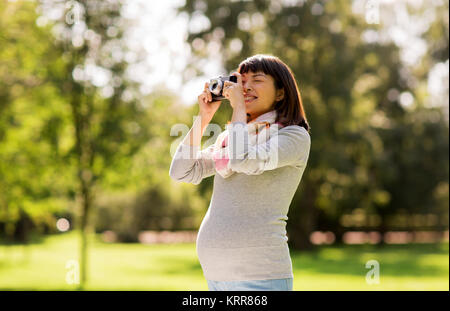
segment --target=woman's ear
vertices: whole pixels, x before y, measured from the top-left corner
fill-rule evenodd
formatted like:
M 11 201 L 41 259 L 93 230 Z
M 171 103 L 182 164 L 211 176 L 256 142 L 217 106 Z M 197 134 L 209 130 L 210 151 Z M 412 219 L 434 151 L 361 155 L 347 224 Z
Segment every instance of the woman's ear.
M 277 89 L 276 94 L 276 101 L 279 101 L 283 99 L 284 97 L 284 88 L 280 88 L 282 89 Z

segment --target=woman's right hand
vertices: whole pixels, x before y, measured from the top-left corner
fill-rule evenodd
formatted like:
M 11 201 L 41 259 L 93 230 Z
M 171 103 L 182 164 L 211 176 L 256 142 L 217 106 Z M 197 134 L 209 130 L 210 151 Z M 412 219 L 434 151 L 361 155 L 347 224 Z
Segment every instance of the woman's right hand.
M 221 103 L 221 101 L 220 100 L 216 101 L 212 101 L 212 95 L 210 91 L 209 90 L 209 84 L 207 81 L 205 84 L 204 90 L 198 97 L 199 109 L 199 113 L 202 117 L 210 119 L 213 117 L 215 113 L 218 109 Z

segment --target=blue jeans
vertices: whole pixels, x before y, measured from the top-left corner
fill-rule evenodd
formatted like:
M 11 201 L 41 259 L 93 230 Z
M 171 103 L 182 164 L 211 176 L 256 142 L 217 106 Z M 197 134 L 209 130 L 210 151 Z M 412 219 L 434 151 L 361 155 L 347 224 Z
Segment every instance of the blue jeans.
M 207 280 L 208 288 L 211 291 L 293 291 L 293 278 L 286 278 L 284 279 L 272 279 L 260 280 L 238 281 L 217 281 Z

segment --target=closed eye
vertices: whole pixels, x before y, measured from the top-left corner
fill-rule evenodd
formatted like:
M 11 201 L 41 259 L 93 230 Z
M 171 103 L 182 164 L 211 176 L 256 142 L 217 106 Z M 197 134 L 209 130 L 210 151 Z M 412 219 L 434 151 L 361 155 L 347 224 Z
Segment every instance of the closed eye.
M 253 82 L 262 82 L 264 81 L 258 80 L 253 80 Z M 245 81 L 242 81 L 243 84 L 245 84 Z

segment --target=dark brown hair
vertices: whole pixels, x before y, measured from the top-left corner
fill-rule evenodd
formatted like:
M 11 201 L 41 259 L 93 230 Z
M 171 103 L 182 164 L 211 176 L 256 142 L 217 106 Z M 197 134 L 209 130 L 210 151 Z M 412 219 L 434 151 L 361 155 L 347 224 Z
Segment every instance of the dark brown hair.
M 301 95 L 292 71 L 286 64 L 277 57 L 271 55 L 257 54 L 246 59 L 239 64 L 238 71 L 241 74 L 249 72 L 263 72 L 273 77 L 276 89 L 280 89 L 284 88 L 284 98 L 274 104 L 274 108 L 277 112 L 277 118 L 275 122 L 281 122 L 284 126 L 293 125 L 298 125 L 304 127 L 309 133 L 310 127 L 307 121 L 301 98 Z

